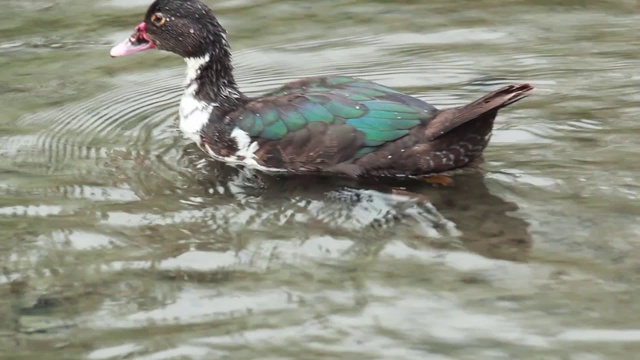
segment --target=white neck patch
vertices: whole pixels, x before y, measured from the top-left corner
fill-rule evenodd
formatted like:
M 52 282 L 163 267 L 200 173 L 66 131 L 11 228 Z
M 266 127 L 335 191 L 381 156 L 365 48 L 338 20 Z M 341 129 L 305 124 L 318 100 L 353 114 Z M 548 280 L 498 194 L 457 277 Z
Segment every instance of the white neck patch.
M 180 129 L 185 136 L 195 142 L 205 151 L 215 159 L 234 165 L 243 165 L 248 167 L 270 172 L 280 172 L 285 170 L 261 166 L 257 163 L 255 153 L 259 146 L 257 142 L 252 140 L 246 132 L 236 127 L 232 131 L 228 136 L 236 142 L 238 149 L 236 153 L 228 157 L 223 157 L 219 155 L 207 144 L 202 144 L 200 133 L 204 126 L 209 122 L 211 114 L 215 107 L 220 106 L 216 103 L 210 103 L 197 99 L 195 95 L 198 90 L 198 84 L 195 80 L 200 73 L 202 68 L 210 59 L 210 55 L 197 58 L 184 58 L 187 66 L 185 85 L 185 91 L 181 99 L 179 111 L 180 118 L 179 125 Z M 240 95 L 234 88 L 223 88 L 221 96 L 232 97 L 239 97 Z
M 201 141 L 200 136 L 200 132 L 204 126 L 208 123 L 211 113 L 217 104 L 209 104 L 196 98 L 195 95 L 198 89 L 198 84 L 194 81 L 200 73 L 201 69 L 210 59 L 210 54 L 205 56 L 196 58 L 185 58 L 187 67 L 185 84 L 186 88 L 180 102 L 179 113 L 180 118 L 179 123 L 179 128 L 186 137 L 194 141 L 199 145 Z

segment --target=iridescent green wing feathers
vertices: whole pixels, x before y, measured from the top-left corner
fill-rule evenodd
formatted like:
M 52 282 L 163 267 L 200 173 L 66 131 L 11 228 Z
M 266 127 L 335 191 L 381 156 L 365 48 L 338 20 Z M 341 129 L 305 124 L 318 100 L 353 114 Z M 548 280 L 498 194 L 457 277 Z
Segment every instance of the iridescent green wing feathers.
M 364 80 L 347 77 L 324 77 L 306 79 L 291 83 L 267 95 L 259 101 L 251 103 L 241 111 L 234 114 L 239 128 L 245 131 L 252 137 L 274 140 L 279 140 L 291 133 L 302 129 L 312 122 L 323 122 L 329 124 L 346 124 L 363 133 L 364 139 L 360 148 L 355 157 L 363 156 L 389 141 L 394 141 L 408 134 L 410 130 L 425 120 L 430 120 L 437 110 L 427 103 L 384 86 Z

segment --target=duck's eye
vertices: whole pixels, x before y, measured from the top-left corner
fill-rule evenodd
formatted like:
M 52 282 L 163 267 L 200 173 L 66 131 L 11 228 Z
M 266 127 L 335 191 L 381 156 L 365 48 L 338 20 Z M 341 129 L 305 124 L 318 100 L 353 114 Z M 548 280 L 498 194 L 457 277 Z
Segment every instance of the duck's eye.
M 159 13 L 155 13 L 151 16 L 151 20 L 155 25 L 159 26 L 163 25 L 166 21 L 166 19 L 163 14 L 158 12 Z

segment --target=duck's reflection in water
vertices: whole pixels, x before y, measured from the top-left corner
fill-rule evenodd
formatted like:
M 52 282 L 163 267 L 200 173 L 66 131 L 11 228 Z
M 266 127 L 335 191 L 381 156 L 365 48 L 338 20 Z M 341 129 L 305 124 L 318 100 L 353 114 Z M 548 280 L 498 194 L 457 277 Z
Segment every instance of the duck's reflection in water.
M 233 194 L 233 201 L 241 203 L 249 201 L 254 210 L 261 213 L 260 219 L 279 217 L 294 213 L 278 227 L 268 221 L 247 223 L 247 228 L 264 226 L 261 232 L 267 233 L 273 230 L 280 236 L 284 233 L 298 240 L 313 236 L 326 235 L 352 239 L 364 247 L 374 244 L 373 248 L 379 249 L 388 241 L 402 241 L 412 247 L 428 246 L 432 248 L 456 250 L 464 249 L 489 258 L 517 261 L 526 261 L 532 245 L 527 222 L 517 215 L 518 205 L 490 192 L 485 183 L 487 179 L 479 172 L 456 175 L 452 184 L 442 187 L 415 180 L 380 184 L 343 178 L 311 176 L 270 176 L 258 173 L 248 173 L 217 162 L 206 160 L 196 153 L 197 149 L 188 152 L 199 169 L 198 186 L 211 189 L 225 189 L 221 191 L 210 191 L 212 198 L 224 193 L 228 202 L 228 194 Z

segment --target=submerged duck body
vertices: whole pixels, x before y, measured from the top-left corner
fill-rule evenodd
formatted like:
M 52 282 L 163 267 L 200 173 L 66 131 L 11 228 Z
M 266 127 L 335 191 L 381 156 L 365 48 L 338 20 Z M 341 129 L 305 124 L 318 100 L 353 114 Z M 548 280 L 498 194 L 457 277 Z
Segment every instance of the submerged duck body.
M 154 48 L 173 52 L 185 58 L 187 69 L 184 94 L 180 103 L 180 130 L 216 160 L 269 172 L 288 173 L 335 173 L 353 176 L 422 176 L 440 173 L 467 166 L 480 156 L 488 144 L 498 110 L 526 97 L 534 88 L 528 84 L 505 86 L 465 106 L 441 110 L 421 100 L 374 82 L 345 76 L 312 77 L 291 82 L 260 97 L 250 99 L 240 91 L 234 79 L 230 53 L 224 30 L 208 7 L 199 0 L 157 0 L 150 7 L 143 22 L 137 27 L 131 37 L 111 50 L 111 56 L 122 56 Z

